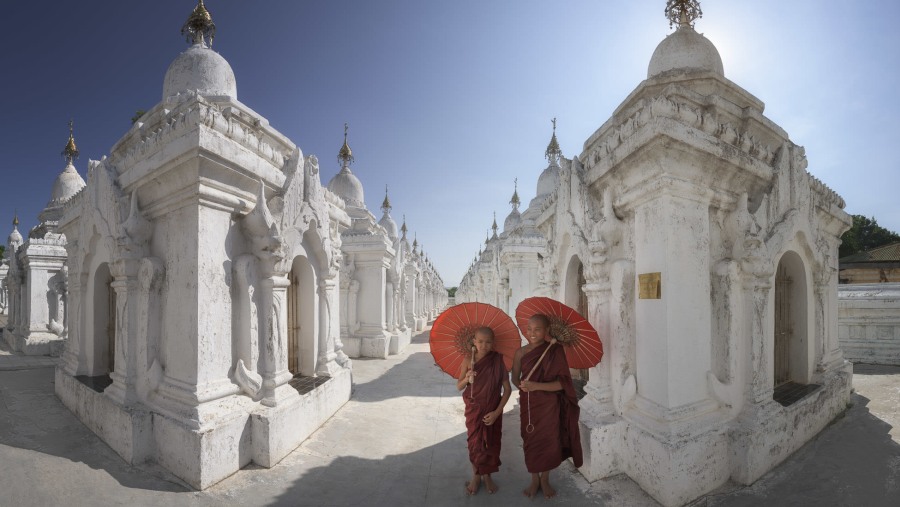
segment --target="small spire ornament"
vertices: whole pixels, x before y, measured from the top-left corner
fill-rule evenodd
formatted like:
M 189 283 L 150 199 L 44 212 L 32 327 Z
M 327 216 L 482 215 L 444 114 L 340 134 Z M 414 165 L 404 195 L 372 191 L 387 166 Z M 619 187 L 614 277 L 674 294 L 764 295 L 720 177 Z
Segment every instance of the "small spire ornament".
M 75 141 L 73 135 L 73 120 L 70 119 L 68 124 L 69 128 L 69 137 L 66 145 L 64 149 L 61 154 L 66 160 L 68 165 L 73 164 L 73 161 L 78 158 L 79 154 L 80 154 L 76 146 Z
M 341 163 L 342 168 L 348 167 L 354 162 L 354 158 L 351 150 L 348 143 L 348 130 L 349 128 L 348 123 L 344 122 L 344 141 L 338 155 L 338 159 Z
M 509 203 L 511 204 L 514 211 L 518 211 L 519 206 L 521 202 L 517 192 L 517 177 L 514 180 L 514 192 L 511 199 Z
M 389 186 L 385 185 L 385 197 L 382 204 L 381 208 L 384 213 L 387 214 L 392 210 L 392 208 L 388 195 L 388 187 Z
M 198 0 L 198 3 L 187 20 L 181 28 L 181 33 L 189 43 L 196 44 L 201 44 L 211 48 L 215 33 L 215 25 L 208 10 L 205 7 L 203 0 Z
M 702 18 L 702 12 L 698 0 L 668 0 L 664 13 L 669 20 L 670 28 L 677 24 L 679 28 L 689 27 L 693 28 L 695 19 Z
M 556 120 L 555 116 L 552 120 L 553 128 L 553 133 L 549 144 L 545 152 L 545 158 L 552 164 L 558 164 L 562 155 L 560 147 L 555 133 L 556 129 Z

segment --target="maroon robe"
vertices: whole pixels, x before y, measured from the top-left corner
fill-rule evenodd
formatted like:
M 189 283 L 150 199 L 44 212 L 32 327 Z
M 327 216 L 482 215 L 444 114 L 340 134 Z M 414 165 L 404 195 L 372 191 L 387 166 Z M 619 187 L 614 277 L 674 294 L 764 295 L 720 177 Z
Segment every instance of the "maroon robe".
M 552 392 L 546 391 L 520 392 L 520 407 L 521 431 L 526 467 L 529 473 L 540 473 L 554 469 L 565 459 L 572 457 L 575 467 L 581 467 L 583 460 L 578 419 L 580 411 L 563 347 L 558 344 L 552 346 L 529 380 L 543 383 L 559 380 L 562 387 L 561 391 Z M 546 348 L 551 345 L 547 342 L 524 354 L 521 359 L 521 374 L 524 381 Z M 529 420 L 534 430 L 529 432 Z
M 491 351 L 475 364 L 474 369 L 476 376 L 473 384 L 469 384 L 462 393 L 465 404 L 465 413 L 467 432 L 467 440 L 470 460 L 475 468 L 475 473 L 481 475 L 494 473 L 499 471 L 502 430 L 502 413 L 491 426 L 482 422 L 485 415 L 497 409 L 501 396 L 503 378 L 508 374 L 501 354 Z

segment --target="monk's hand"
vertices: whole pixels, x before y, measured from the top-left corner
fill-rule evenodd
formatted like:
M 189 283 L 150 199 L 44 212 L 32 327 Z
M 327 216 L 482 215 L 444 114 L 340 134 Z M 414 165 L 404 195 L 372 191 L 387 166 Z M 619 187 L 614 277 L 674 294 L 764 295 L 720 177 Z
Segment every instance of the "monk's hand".
M 475 377 L 477 373 L 471 370 L 467 373 L 467 383 L 471 384 L 474 383 Z
M 524 392 L 528 392 L 534 390 L 537 386 L 537 382 L 532 381 L 528 380 L 523 380 L 520 384 L 519 389 Z
M 496 421 L 500 414 L 496 411 L 492 411 L 487 414 L 483 417 L 483 421 L 486 425 L 490 426 L 491 425 Z

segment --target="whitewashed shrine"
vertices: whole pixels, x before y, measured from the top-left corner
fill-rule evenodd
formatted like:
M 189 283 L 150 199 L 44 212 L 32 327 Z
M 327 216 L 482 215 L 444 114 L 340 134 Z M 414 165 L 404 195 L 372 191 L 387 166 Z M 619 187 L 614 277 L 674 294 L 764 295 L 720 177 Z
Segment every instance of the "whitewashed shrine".
M 477 300 L 513 309 L 521 292 L 551 296 L 585 311 L 604 341 L 605 357 L 599 366 L 591 369 L 581 405 L 585 466 L 580 470 L 590 481 L 624 472 L 663 505 L 681 505 L 731 480 L 748 485 L 789 456 L 848 406 L 852 372 L 838 345 L 837 254 L 840 236 L 851 224 L 840 197 L 807 172 L 805 150 L 763 114 L 764 103 L 725 77 L 721 58 L 712 43 L 692 28 L 701 11 L 695 0 L 670 0 L 665 11 L 677 29 L 658 45 L 650 61 L 648 75 L 614 112 L 613 116 L 585 141 L 581 155 L 564 159 L 553 141 L 547 151 L 550 165 L 541 177 L 536 198 L 519 218 L 512 214 L 506 238 L 492 238 L 460 284 L 456 301 Z M 544 241 L 525 243 L 534 233 L 536 227 Z
M 211 486 L 250 463 L 273 467 L 350 398 L 351 366 L 340 338 L 339 274 L 342 262 L 341 233 L 352 225 L 344 201 L 321 185 L 318 161 L 268 124 L 267 120 L 239 101 L 234 73 L 226 60 L 210 48 L 216 28 L 201 0 L 182 29 L 193 44 L 175 59 L 165 75 L 161 102 L 144 114 L 101 161 L 90 161 L 86 187 L 66 203 L 59 229 L 67 236 L 68 272 L 69 340 L 56 374 L 56 393 L 65 405 L 129 463 L 154 460 L 198 490 Z
M 68 276 L 66 262 L 66 237 L 59 231 L 59 224 L 65 204 L 86 185 L 75 168 L 74 161 L 79 155 L 74 139 L 70 121 L 70 135 L 63 152 L 66 163 L 64 170 L 55 179 L 49 200 L 45 208 L 39 215 L 39 224 L 30 230 L 26 241 L 18 230 L 18 216 L 13 221 L 14 228 L 8 239 L 8 270 L 5 278 L 8 319 L 4 332 L 4 339 L 13 350 L 29 355 L 60 355 L 68 333 L 67 290 Z
M 365 357 L 384 358 L 402 351 L 410 342 L 412 332 L 423 330 L 426 322 L 434 318 L 447 303 L 447 293 L 442 280 L 414 240 L 413 248 L 408 242 L 405 219 L 400 230 L 390 213 L 392 209 L 387 191 L 381 207 L 383 215 L 379 220 L 366 208 L 362 183 L 349 169 L 354 160 L 347 138 L 346 124 L 344 142 L 337 156 L 342 168 L 328 183 L 328 189 L 343 200 L 352 225 L 342 232 L 341 248 L 344 255 L 340 276 L 341 303 L 340 314 L 340 330 L 345 352 L 351 357 Z

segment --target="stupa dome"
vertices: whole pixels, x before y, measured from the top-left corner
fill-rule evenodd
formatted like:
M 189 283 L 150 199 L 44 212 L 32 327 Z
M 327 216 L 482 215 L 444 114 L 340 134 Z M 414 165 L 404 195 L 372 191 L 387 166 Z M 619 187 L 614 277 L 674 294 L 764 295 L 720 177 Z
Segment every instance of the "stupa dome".
M 509 215 L 506 218 L 504 222 L 504 232 L 510 231 L 521 223 L 521 213 L 517 209 L 513 209 Z
M 58 176 L 54 182 L 50 200 L 47 206 L 53 206 L 61 204 L 67 201 L 87 185 L 79 174 L 71 162 L 70 162 Z
M 20 244 L 23 242 L 23 238 L 18 229 L 14 227 L 14 229 L 8 237 L 8 244 Z
M 194 44 L 178 56 L 170 65 L 166 73 L 164 81 L 163 99 L 182 93 L 197 91 L 200 95 L 219 96 L 227 96 L 237 99 L 236 80 L 232 68 L 225 59 L 202 42 Z
M 327 188 L 345 201 L 348 205 L 360 208 L 365 208 L 363 186 L 359 179 L 350 171 L 349 167 L 344 166 L 339 173 L 334 176 L 329 182 Z
M 654 77 L 662 73 L 675 70 L 690 71 L 705 71 L 712 72 L 724 77 L 724 72 L 721 57 L 712 42 L 687 25 L 681 25 L 677 30 L 666 37 L 657 47 L 652 55 L 648 69 L 648 78 Z
M 548 195 L 554 191 L 555 191 L 559 184 L 559 166 L 552 163 L 540 174 L 537 185 L 536 196 L 542 197 Z
M 389 214 L 385 213 L 379 221 L 379 225 L 386 229 L 390 238 L 393 239 L 397 239 L 398 235 L 398 227 L 396 223 L 393 219 Z

